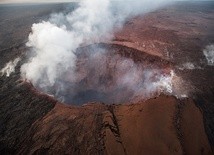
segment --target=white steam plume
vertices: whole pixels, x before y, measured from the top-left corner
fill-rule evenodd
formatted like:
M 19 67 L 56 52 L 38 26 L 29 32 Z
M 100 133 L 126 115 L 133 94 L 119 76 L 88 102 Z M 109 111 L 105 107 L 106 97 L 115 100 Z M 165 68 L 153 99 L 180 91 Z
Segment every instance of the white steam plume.
M 204 54 L 206 58 L 208 65 L 213 66 L 214 66 L 214 45 L 210 45 L 206 46 L 206 47 L 203 51 Z
M 67 70 L 74 70 L 75 62 L 76 58 L 75 53 L 76 49 L 82 44 L 88 41 L 94 40 L 98 40 L 103 37 L 110 37 L 110 33 L 115 26 L 120 26 L 124 21 L 127 17 L 134 15 L 147 12 L 155 9 L 171 1 L 167 0 L 157 0 L 153 2 L 149 0 L 145 0 L 127 1 L 124 0 L 116 2 L 112 2 L 111 0 L 84 0 L 80 2 L 80 6 L 76 10 L 65 15 L 62 14 L 54 15 L 49 21 L 36 24 L 33 24 L 32 28 L 32 32 L 29 36 L 29 40 L 27 46 L 32 48 L 35 53 L 34 57 L 30 59 L 30 61 L 22 66 L 21 71 L 23 77 L 29 80 L 34 84 L 45 84 L 53 85 L 57 77 Z
M 4 66 L 5 67 L 0 70 L 1 76 L 6 75 L 6 77 L 9 77 L 11 73 L 15 72 L 15 68 L 20 60 L 22 59 L 18 58 L 14 59 L 13 61 L 10 61 Z
M 79 7 L 75 10 L 66 14 L 61 13 L 52 15 L 49 21 L 45 21 L 32 25 L 32 32 L 29 36 L 29 40 L 27 46 L 31 48 L 34 55 L 30 59 L 30 60 L 21 67 L 22 77 L 32 82 L 34 86 L 36 86 L 47 92 L 47 89 L 57 84 L 59 79 L 67 73 L 71 74 L 71 79 L 75 80 L 77 75 L 75 75 L 77 57 L 76 54 L 77 48 L 86 43 L 99 42 L 100 39 L 111 39 L 113 28 L 121 28 L 126 19 L 132 16 L 152 11 L 174 1 L 175 0 L 157 0 L 153 1 L 149 0 L 138 0 L 130 1 L 122 0 L 118 1 L 104 0 L 83 0 L 79 3 Z M 160 77 L 160 79 L 155 81 L 156 83 L 150 86 L 155 88 L 166 86 L 167 91 L 171 91 L 171 77 Z M 132 69 L 137 79 L 142 73 Z M 122 82 L 129 79 L 128 74 L 123 77 Z M 164 83 L 165 81 L 169 81 L 169 83 Z M 129 81 L 126 83 L 130 86 Z M 62 85 L 61 89 L 64 89 Z M 163 82 L 156 82 L 161 81 Z

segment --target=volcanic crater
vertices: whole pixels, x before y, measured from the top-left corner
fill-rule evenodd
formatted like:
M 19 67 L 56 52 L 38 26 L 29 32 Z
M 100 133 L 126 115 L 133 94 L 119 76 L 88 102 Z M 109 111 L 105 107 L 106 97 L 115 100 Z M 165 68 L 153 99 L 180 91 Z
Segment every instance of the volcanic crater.
M 100 43 L 80 47 L 75 53 L 77 57 L 75 69 L 69 70 L 60 76 L 54 86 L 45 87 L 39 83 L 35 85 L 21 79 L 20 70 L 27 58 L 25 42 L 32 23 L 37 19 L 43 19 L 47 17 L 43 11 L 50 7 L 34 6 L 26 6 L 20 9 L 36 10 L 31 19 L 13 20 L 4 21 L 0 27 L 6 31 L 0 34 L 2 38 L 10 31 L 13 35 L 13 40 L 18 43 L 5 47 L 1 45 L 1 58 L 0 65 L 2 69 L 12 59 L 21 57 L 21 61 L 17 65 L 14 72 L 8 77 L 4 73 L 0 78 L 0 154 L 93 154 L 110 154 L 114 155 L 143 154 L 208 154 L 213 154 L 214 146 L 214 119 L 213 114 L 214 110 L 213 67 L 206 65 L 206 60 L 202 53 L 203 48 L 207 45 L 214 42 L 213 31 L 214 26 L 213 11 L 214 6 L 212 2 L 196 3 L 180 2 L 175 5 L 150 13 L 145 16 L 134 17 L 128 21 L 121 31 L 115 33 L 115 38 L 109 43 Z M 183 79 L 190 81 L 196 94 L 183 98 L 178 98 L 172 95 L 161 81 L 167 79 L 171 80 L 171 74 L 172 70 Z M 189 60 L 202 68 L 191 69 L 185 68 L 181 70 L 177 67 Z M 11 25 L 11 21 L 14 25 L 18 24 L 23 33 L 21 35 L 8 28 L 5 24 Z M 61 9 L 60 5 L 51 5 L 51 7 Z M 186 86 L 181 84 L 181 91 L 186 90 Z M 36 13 L 40 7 L 41 14 Z M 10 43 L 6 39 L 4 42 Z
M 38 84 L 34 86 L 44 92 L 53 95 L 60 101 L 72 105 L 80 105 L 91 102 L 101 102 L 109 104 L 112 104 L 136 102 L 140 100 L 145 100 L 159 95 L 161 91 L 165 91 L 164 85 L 156 84 L 165 78 L 170 77 L 171 65 L 170 61 L 164 60 L 157 56 L 150 55 L 142 51 L 124 46 L 115 44 L 99 43 L 97 44 L 89 45 L 79 48 L 75 54 L 77 56 L 75 69 L 69 69 L 58 78 L 53 86 L 47 86 L 43 84 Z

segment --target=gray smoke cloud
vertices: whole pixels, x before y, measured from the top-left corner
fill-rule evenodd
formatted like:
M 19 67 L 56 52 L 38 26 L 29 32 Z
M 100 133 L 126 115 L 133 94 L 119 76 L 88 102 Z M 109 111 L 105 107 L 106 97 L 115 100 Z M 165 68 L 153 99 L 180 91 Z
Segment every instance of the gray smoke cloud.
M 144 0 L 127 1 L 125 0 L 118 1 L 104 0 L 84 0 L 79 3 L 79 7 L 77 9 L 66 14 L 62 13 L 52 15 L 48 21 L 44 21 L 40 23 L 33 24 L 32 28 L 32 32 L 29 36 L 29 40 L 27 46 L 32 49 L 34 56 L 30 58 L 28 62 L 24 64 L 21 68 L 22 77 L 30 81 L 33 85 L 38 87 L 47 93 L 51 87 L 51 89 L 55 88 L 55 85 L 59 83 L 59 79 L 64 75 L 69 73 L 71 79 L 75 80 L 78 75 L 76 71 L 77 67 L 77 56 L 76 52 L 78 48 L 84 45 L 102 40 L 110 40 L 113 36 L 112 32 L 114 28 L 121 28 L 126 19 L 139 14 L 146 13 L 173 2 L 173 0 L 154 0 L 156 1 Z M 136 86 L 132 83 L 136 79 L 128 79 L 134 75 L 138 78 L 144 76 L 145 72 L 144 73 L 140 70 L 133 67 L 128 74 L 124 74 L 116 84 L 116 85 L 120 85 Z M 160 83 L 165 80 L 160 79 L 152 82 L 156 82 L 155 86 L 161 87 L 165 86 L 169 88 L 171 75 L 170 77 L 161 77 L 166 78 L 169 83 Z M 60 94 L 60 90 L 63 90 L 64 84 L 59 86 L 54 94 Z M 127 60 L 125 60 L 121 63 L 125 65 L 127 64 L 134 63 Z M 148 84 L 147 88 L 154 86 Z M 148 72 L 148 75 L 155 72 Z M 126 67 L 121 67 L 125 70 Z

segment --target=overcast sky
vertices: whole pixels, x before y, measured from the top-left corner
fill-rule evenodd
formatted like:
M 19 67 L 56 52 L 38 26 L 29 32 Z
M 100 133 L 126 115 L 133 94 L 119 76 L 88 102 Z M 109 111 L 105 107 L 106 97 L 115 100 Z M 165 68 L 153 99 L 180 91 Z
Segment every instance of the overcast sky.
M 50 2 L 69 2 L 78 1 L 82 1 L 80 0 L 0 0 L 0 4 L 15 3 L 36 3 L 47 2 L 45 3 Z M 191 1 L 210 1 L 208 0 L 188 0 Z M 180 1 L 186 1 L 184 0 L 177 0 Z M 211 1 L 213 0 L 209 0 Z
M 68 2 L 77 1 L 81 1 L 79 0 L 0 0 L 0 4 L 5 3 L 3 4 L 12 3 L 33 3 L 48 2 Z

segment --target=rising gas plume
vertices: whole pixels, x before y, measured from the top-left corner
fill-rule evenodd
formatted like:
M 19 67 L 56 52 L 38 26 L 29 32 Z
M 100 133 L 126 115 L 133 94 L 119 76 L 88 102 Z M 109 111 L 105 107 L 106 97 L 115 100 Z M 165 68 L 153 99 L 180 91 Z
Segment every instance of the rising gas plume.
M 203 51 L 203 53 L 206 58 L 208 65 L 213 66 L 214 66 L 214 45 L 210 45 L 206 46 L 206 47 Z
M 0 74 L 1 76 L 6 75 L 8 78 L 11 74 L 11 73 L 15 72 L 15 69 L 18 63 L 21 59 L 19 57 L 15 59 L 12 61 L 10 61 L 4 66 L 5 67 L 0 70 Z
M 65 75 L 69 74 L 69 81 L 76 80 L 79 75 L 77 64 L 78 60 L 77 53 L 77 49 L 82 47 L 87 44 L 92 44 L 101 40 L 110 40 L 113 36 L 113 30 L 121 28 L 126 19 L 139 14 L 147 13 L 172 2 L 168 0 L 158 0 L 154 1 L 146 0 L 127 1 L 123 0 L 114 2 L 110 0 L 84 0 L 79 3 L 79 7 L 73 11 L 66 13 L 53 14 L 48 21 L 44 21 L 40 23 L 33 24 L 32 28 L 32 32 L 29 36 L 29 40 L 27 45 L 31 50 L 33 56 L 21 68 L 22 77 L 26 79 L 43 91 L 53 94 L 59 98 L 64 98 L 65 91 L 67 85 L 61 81 Z M 120 78 L 117 77 L 116 72 L 114 76 L 116 83 L 114 83 L 115 88 L 110 90 L 118 91 L 122 87 L 129 90 L 133 90 L 131 97 L 137 94 L 139 97 L 143 89 L 143 96 L 149 96 L 149 94 L 154 93 L 159 89 L 170 90 L 171 83 L 172 81 L 171 74 L 167 75 L 162 74 L 162 71 L 155 68 L 149 68 L 145 69 L 137 68 L 135 63 L 129 59 L 121 58 L 120 64 L 124 67 L 117 64 L 115 69 L 125 73 L 120 75 Z M 87 66 L 97 69 L 100 67 L 104 66 L 105 70 L 101 70 L 106 74 L 105 69 L 109 66 L 103 62 L 107 52 L 103 49 L 93 49 L 86 61 Z M 99 56 L 99 59 L 92 59 L 89 66 L 87 63 L 96 52 L 97 51 L 101 51 L 105 51 L 103 55 Z M 96 78 L 93 79 L 94 87 L 96 86 L 98 92 L 102 84 L 97 86 L 97 82 L 100 77 L 99 73 L 95 70 L 93 74 L 98 74 Z M 74 90 L 79 86 L 76 82 L 71 82 L 72 84 L 71 88 L 75 85 L 75 89 L 70 89 L 72 95 L 79 94 Z M 100 58 L 102 63 L 96 64 L 96 63 Z M 90 76 L 90 72 L 85 75 Z M 105 85 L 108 80 L 104 80 Z M 146 89 L 149 92 L 146 94 Z M 51 92 L 50 90 L 55 90 Z

